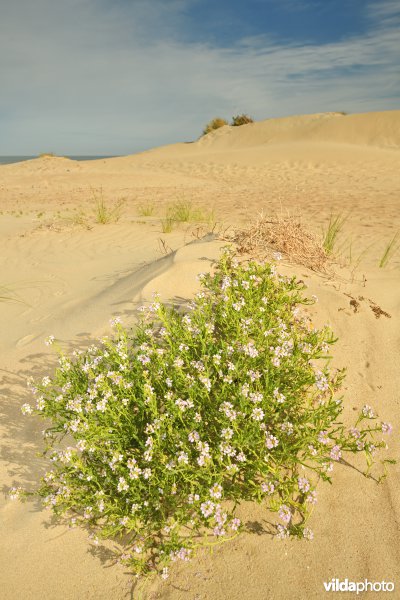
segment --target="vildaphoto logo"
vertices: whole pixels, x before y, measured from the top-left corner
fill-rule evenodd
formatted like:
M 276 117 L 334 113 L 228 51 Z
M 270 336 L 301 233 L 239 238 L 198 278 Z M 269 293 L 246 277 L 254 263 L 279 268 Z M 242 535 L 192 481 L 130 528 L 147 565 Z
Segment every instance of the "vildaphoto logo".
M 395 588 L 394 582 L 378 581 L 373 582 L 368 580 L 354 582 L 347 579 L 341 580 L 333 578 L 328 582 L 323 582 L 324 587 L 326 592 L 354 592 L 357 594 L 368 591 L 379 592 L 393 592 Z

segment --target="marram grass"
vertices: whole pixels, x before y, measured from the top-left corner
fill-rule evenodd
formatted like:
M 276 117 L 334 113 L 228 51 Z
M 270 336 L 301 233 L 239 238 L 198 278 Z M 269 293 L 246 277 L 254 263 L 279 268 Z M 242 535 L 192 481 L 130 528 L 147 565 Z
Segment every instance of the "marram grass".
M 259 502 L 275 515 L 275 536 L 313 538 L 307 521 L 317 500 L 317 482 L 330 480 L 334 465 L 348 454 L 364 452 L 369 470 L 377 450 L 387 446 L 380 436 L 391 431 L 390 424 L 378 422 L 370 406 L 365 406 L 353 428 L 348 429 L 341 423 L 342 401 L 337 395 L 344 373 L 329 369 L 329 352 L 336 339 L 327 327 L 317 331 L 302 312 L 300 306 L 314 303 L 303 295 L 304 284 L 278 275 L 274 265 L 253 262 L 238 264 L 228 250 L 221 258 L 214 275 L 202 275 L 202 290 L 183 312 L 163 305 L 158 298 L 147 308 L 143 308 L 143 318 L 133 332 L 114 321 L 115 334 L 84 352 L 76 351 L 71 358 L 60 353 L 59 367 L 53 376 L 31 384 L 36 400 L 36 409 L 25 403 L 22 409 L 25 414 L 35 413 L 51 423 L 45 433 L 48 456 L 52 464 L 36 492 L 56 514 L 89 529 L 95 538 L 121 539 L 126 549 L 120 557 L 137 575 L 157 571 L 166 579 L 170 561 L 189 560 L 201 545 L 218 544 L 236 537 L 244 527 L 235 511 L 242 500 Z M 12 496 L 25 495 L 13 489 Z

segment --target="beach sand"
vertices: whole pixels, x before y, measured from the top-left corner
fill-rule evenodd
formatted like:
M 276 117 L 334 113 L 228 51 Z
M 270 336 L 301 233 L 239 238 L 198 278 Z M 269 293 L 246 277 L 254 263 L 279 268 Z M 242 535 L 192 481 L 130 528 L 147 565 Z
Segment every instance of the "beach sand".
M 43 342 L 52 333 L 69 350 L 87 347 L 95 338 L 110 332 L 109 319 L 119 314 L 127 325 L 135 321 L 137 307 L 157 290 L 163 299 L 188 300 L 200 286 L 195 275 L 211 268 L 225 242 L 215 234 L 246 227 L 257 215 L 291 214 L 317 235 L 326 228 L 331 214 L 347 216 L 337 244 L 341 253 L 329 277 L 284 259 L 278 269 L 284 274 L 298 274 L 320 301 L 311 309 L 316 325 L 329 324 L 340 338 L 334 349 L 334 364 L 349 370 L 344 385 L 344 420 L 348 423 L 365 403 L 374 407 L 382 419 L 393 424 L 389 456 L 398 456 L 400 380 L 400 251 L 381 269 L 378 264 L 388 243 L 400 228 L 400 110 L 352 115 L 325 113 L 268 120 L 240 127 L 224 127 L 192 143 L 180 143 L 129 156 L 81 163 L 60 157 L 45 157 L 0 167 L 0 284 L 7 286 L 16 301 L 1 302 L 0 325 L 1 454 L 0 473 L 4 493 L 0 499 L 1 537 L 0 562 L 0 597 L 5 600 L 82 600 L 136 598 L 135 583 L 122 566 L 109 567 L 106 552 L 90 553 L 86 533 L 52 523 L 50 512 L 31 502 L 23 504 L 7 499 L 6 490 L 15 484 L 32 490 L 47 464 L 40 456 L 42 421 L 21 415 L 20 406 L 31 399 L 25 380 L 51 374 L 57 357 Z M 311 542 L 273 539 L 263 529 L 270 516 L 261 506 L 247 504 L 241 508 L 243 520 L 254 530 L 210 552 L 202 549 L 191 563 L 174 564 L 169 581 L 156 580 L 145 587 L 142 598 L 181 600 L 266 600 L 319 599 L 325 595 L 323 584 L 333 578 L 361 581 L 392 581 L 400 587 L 399 466 L 392 467 L 390 475 L 380 486 L 349 466 L 337 464 L 332 485 L 319 485 L 319 501 L 310 523 L 316 537 Z M 163 234 L 161 221 L 168 205 L 179 200 L 190 201 L 215 223 L 182 223 Z M 95 204 L 102 199 L 109 208 L 123 201 L 119 222 L 96 224 Z M 154 205 L 153 215 L 143 217 L 143 206 Z M 213 226 L 215 235 L 201 239 Z M 380 597 L 380 593 L 367 593 L 363 597 Z

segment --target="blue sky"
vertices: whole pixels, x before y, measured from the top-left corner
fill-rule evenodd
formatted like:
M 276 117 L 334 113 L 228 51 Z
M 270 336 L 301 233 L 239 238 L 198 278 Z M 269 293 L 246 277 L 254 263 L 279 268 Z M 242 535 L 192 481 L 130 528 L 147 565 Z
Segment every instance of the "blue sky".
M 0 155 L 52 152 L 59 154 L 126 154 L 165 144 L 196 139 L 207 121 L 216 116 L 228 118 L 243 111 L 257 120 L 288 115 L 340 110 L 362 112 L 400 108 L 400 4 L 398 0 L 213 0 L 34 0 L 15 0 L 0 7 Z

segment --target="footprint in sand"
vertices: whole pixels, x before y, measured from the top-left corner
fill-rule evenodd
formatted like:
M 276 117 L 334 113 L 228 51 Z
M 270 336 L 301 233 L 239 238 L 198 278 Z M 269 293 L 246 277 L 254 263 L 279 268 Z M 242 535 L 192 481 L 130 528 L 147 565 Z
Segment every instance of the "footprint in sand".
M 51 316 L 51 313 L 49 313 L 35 318 L 30 321 L 31 324 L 35 324 L 43 321 L 47 319 Z
M 25 346 L 31 342 L 35 339 L 41 336 L 40 335 L 30 334 L 19 339 L 16 343 L 16 347 L 21 347 Z

